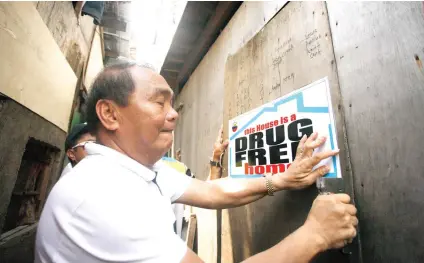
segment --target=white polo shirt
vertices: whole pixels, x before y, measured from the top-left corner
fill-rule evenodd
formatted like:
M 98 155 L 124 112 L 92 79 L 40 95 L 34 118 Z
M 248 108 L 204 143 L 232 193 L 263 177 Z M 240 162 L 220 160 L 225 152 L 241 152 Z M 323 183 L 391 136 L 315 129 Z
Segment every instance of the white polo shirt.
M 69 262 L 83 263 L 102 262 L 143 262 L 149 263 L 164 262 L 169 263 L 181 261 L 187 250 L 185 243 L 174 233 L 173 224 L 175 217 L 170 204 L 180 197 L 193 179 L 167 166 L 160 161 L 154 165 L 152 171 L 134 160 L 110 148 L 93 143 L 89 143 L 85 147 L 89 155 L 73 168 L 71 172 L 56 183 L 49 195 L 42 213 L 38 226 L 36 241 L 35 262 L 52 262 L 56 263 Z
M 73 168 L 71 163 L 69 162 L 65 167 L 62 172 L 60 176 L 61 179 L 64 175 L 65 175 L 71 171 L 72 171 L 72 167 Z

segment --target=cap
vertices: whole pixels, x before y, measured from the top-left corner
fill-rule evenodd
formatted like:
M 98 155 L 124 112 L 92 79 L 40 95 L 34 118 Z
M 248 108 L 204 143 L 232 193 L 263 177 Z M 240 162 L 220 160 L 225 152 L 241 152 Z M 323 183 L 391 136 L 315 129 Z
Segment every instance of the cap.
M 75 146 L 76 142 L 80 136 L 84 134 L 89 132 L 88 125 L 87 127 L 87 123 L 79 123 L 81 124 L 77 124 L 71 128 L 71 131 L 69 132 L 65 142 L 65 151 L 66 151 L 74 146 Z

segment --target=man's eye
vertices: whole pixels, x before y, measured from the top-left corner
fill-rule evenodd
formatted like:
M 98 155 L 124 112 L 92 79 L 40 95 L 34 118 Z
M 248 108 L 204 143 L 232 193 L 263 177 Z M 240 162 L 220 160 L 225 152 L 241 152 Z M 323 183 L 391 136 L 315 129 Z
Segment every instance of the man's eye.
M 165 104 L 165 102 L 161 101 L 157 101 L 156 103 L 162 106 L 166 105 Z

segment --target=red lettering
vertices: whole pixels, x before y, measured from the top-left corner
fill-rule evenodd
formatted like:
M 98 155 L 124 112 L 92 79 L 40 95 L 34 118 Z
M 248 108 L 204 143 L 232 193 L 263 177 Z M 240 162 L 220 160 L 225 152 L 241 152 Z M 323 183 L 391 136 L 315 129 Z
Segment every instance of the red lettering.
M 271 173 L 273 174 L 282 173 L 286 171 L 286 169 L 292 164 L 285 164 L 283 163 L 277 164 L 263 165 L 251 166 L 247 163 L 245 163 L 244 166 L 245 173 L 246 175 L 257 174 Z
M 285 172 L 286 168 L 286 165 L 282 163 L 280 164 L 274 164 L 266 165 L 266 173 L 273 173 L 271 174 L 281 173 Z
M 244 132 L 245 135 L 248 135 L 255 132 L 255 128 L 247 128 Z
M 264 166 L 260 165 L 256 166 L 255 167 L 255 174 L 264 174 L 265 170 Z
M 247 164 L 246 162 L 244 166 L 245 166 L 245 174 L 253 174 L 253 166 L 249 166 L 248 162 Z
M 281 124 L 284 124 L 288 122 L 288 117 L 281 117 L 280 120 Z

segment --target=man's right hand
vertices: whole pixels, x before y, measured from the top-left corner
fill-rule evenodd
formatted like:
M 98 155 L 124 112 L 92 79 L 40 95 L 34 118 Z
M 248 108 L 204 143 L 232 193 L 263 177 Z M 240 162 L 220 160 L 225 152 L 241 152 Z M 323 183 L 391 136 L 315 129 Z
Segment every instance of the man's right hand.
M 356 216 L 356 208 L 350 204 L 350 197 L 345 194 L 331 194 L 329 195 L 321 195 L 316 198 L 313 204 L 307 219 L 303 226 L 271 248 L 246 259 L 243 263 L 283 262 L 288 263 L 310 262 L 316 255 L 316 254 L 332 248 L 340 248 L 344 246 L 356 236 L 356 227 L 358 223 Z M 190 262 L 204 262 L 189 249 L 181 263 Z
M 324 250 L 344 247 L 348 243 L 350 243 L 357 233 L 356 228 L 358 221 L 356 216 L 357 210 L 350 202 L 350 197 L 346 194 L 330 194 L 328 195 L 319 195 L 314 201 L 307 219 L 303 227 L 314 236 L 319 245 L 321 251 L 326 251 Z

